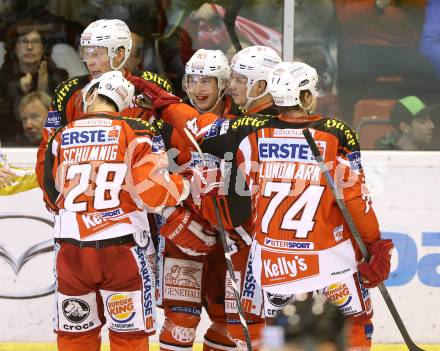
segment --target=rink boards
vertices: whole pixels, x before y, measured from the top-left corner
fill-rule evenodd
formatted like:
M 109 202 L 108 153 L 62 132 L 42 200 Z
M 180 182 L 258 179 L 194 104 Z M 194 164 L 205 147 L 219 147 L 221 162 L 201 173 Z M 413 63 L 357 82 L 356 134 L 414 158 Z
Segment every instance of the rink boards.
M 374 205 L 384 236 L 392 238 L 395 242 L 397 254 L 393 257 L 392 270 L 387 287 L 410 333 L 418 344 L 440 344 L 439 321 L 440 302 L 438 298 L 440 291 L 440 197 L 440 152 L 387 152 L 371 151 L 363 153 L 362 160 Z M 50 223 L 51 217 L 42 204 L 40 189 L 34 189 L 23 193 L 0 198 L 0 308 L 2 315 L 0 322 L 0 344 L 0 350 L 52 350 L 51 346 L 42 343 L 54 342 L 51 321 L 53 302 L 53 277 L 52 273 L 53 253 L 50 248 L 51 230 Z M 373 341 L 377 344 L 403 343 L 400 335 L 377 289 L 373 293 L 375 333 Z M 11 163 L 32 166 L 36 149 L 5 150 Z M 201 342 L 208 319 L 203 318 L 197 334 L 197 340 Z M 379 345 L 373 350 L 398 350 L 406 348 Z M 158 326 L 162 325 L 163 317 L 159 311 Z M 427 350 L 440 350 L 440 348 L 433 345 Z M 157 342 L 157 335 L 151 340 Z

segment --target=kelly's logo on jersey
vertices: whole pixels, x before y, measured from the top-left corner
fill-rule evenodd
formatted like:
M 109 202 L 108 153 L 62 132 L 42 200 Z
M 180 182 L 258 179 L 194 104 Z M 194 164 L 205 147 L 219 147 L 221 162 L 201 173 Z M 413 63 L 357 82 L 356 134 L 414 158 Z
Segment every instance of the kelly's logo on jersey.
M 314 163 L 315 160 L 309 147 L 305 139 L 295 138 L 260 138 L 258 141 L 259 156 L 262 161 L 287 161 L 291 162 Z M 325 156 L 326 142 L 322 141 L 317 141 L 317 144 L 323 156 Z
M 317 254 L 303 254 L 295 253 L 291 254 L 286 252 L 281 253 L 263 250 L 261 251 L 262 264 L 261 280 L 263 288 L 265 286 L 276 285 L 312 277 L 319 274 L 319 258 Z
M 62 133 L 61 138 L 61 143 L 63 148 L 66 148 L 80 146 L 101 145 L 105 145 L 116 144 L 119 142 L 120 130 L 121 126 L 115 126 L 111 127 L 88 127 L 87 129 L 83 128 L 74 128 L 68 129 Z

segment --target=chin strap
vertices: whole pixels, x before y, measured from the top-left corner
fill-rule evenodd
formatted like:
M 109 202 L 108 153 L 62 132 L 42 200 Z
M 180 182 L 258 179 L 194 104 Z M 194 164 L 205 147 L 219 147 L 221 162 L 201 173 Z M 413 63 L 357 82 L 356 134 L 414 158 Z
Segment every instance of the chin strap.
M 83 113 L 87 113 L 87 110 L 89 106 L 93 104 L 96 99 L 96 98 L 98 94 L 98 90 L 96 89 L 92 94 L 91 100 L 90 103 L 87 103 L 87 99 L 86 99 L 88 94 L 87 91 L 84 95 L 83 93 Z
M 251 104 L 256 100 L 257 100 L 267 95 L 268 93 L 268 91 L 266 90 L 261 94 L 255 97 L 250 97 L 250 95 L 249 94 L 252 87 L 253 86 L 248 86 L 246 94 L 247 101 L 246 103 L 243 107 L 244 109 L 248 109 Z
M 316 97 L 314 96 L 312 96 L 312 100 L 310 104 L 306 107 L 301 103 L 301 99 L 299 99 L 300 101 L 298 105 L 300 106 L 300 108 L 307 112 L 307 113 L 310 117 L 311 113 L 312 112 L 313 114 L 313 112 L 312 110 L 311 112 L 311 108 L 314 104 L 316 100 Z

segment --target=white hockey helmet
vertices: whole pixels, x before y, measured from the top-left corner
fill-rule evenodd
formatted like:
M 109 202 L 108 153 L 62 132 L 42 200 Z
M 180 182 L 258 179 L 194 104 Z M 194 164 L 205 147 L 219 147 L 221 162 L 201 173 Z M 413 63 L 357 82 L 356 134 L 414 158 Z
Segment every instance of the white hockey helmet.
M 83 58 L 82 54 L 86 47 L 102 47 L 107 48 L 110 61 L 110 65 L 112 69 L 117 70 L 121 68 L 129 58 L 132 46 L 132 39 L 130 30 L 126 24 L 126 23 L 118 19 L 102 19 L 95 21 L 88 25 L 81 35 L 80 44 L 81 44 L 80 55 Z M 116 55 L 118 50 L 121 47 L 125 48 L 125 57 L 118 67 L 113 67 L 113 59 Z
M 282 60 L 275 50 L 264 46 L 250 46 L 236 53 L 231 60 L 231 70 L 247 77 L 247 91 L 246 95 L 247 99 L 246 108 L 251 104 L 251 102 L 262 97 L 267 94 L 267 90 L 263 93 L 256 97 L 250 97 L 250 91 L 255 83 L 261 80 L 268 82 L 268 77 L 270 72 L 278 63 L 282 62 Z
M 218 96 L 216 103 L 211 109 L 212 110 L 220 101 L 224 96 L 230 75 L 231 71 L 226 55 L 221 50 L 214 50 L 198 49 L 185 65 L 185 74 L 182 83 L 183 89 L 187 94 L 191 101 L 192 105 L 198 109 L 197 104 L 194 103 L 192 95 L 188 90 L 188 80 L 189 76 L 194 75 L 214 77 L 217 78 Z M 199 111 L 202 112 L 209 112 L 207 111 Z
M 135 91 L 134 86 L 126 79 L 125 79 L 120 71 L 109 71 L 90 81 L 83 89 L 83 104 L 84 112 L 86 112 L 88 106 L 92 104 L 96 97 L 96 96 L 101 95 L 105 96 L 115 103 L 119 112 L 127 108 L 131 105 Z M 86 99 L 89 93 L 95 94 L 91 101 L 88 104 Z M 96 88 L 97 90 L 91 91 Z
M 301 91 L 309 90 L 311 93 L 314 99 L 318 97 L 318 75 L 316 69 L 302 62 L 284 62 L 277 65 L 271 72 L 269 76 L 268 87 L 268 92 L 272 95 L 275 105 L 280 106 L 299 106 L 303 109 L 307 107 L 302 106 L 300 95 Z

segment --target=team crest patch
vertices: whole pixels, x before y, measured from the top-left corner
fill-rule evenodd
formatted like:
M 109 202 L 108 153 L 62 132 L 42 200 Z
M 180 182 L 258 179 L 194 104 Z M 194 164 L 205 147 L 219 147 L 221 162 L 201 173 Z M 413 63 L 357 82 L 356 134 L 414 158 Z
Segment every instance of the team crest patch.
M 361 170 L 362 168 L 361 159 L 361 155 L 359 151 L 357 151 L 347 154 L 347 158 L 350 164 L 350 168 L 354 171 Z
M 207 132 L 204 137 L 206 139 L 218 136 L 223 129 L 222 130 L 222 126 L 225 121 L 225 119 L 224 118 L 220 118 L 213 122 L 213 124 L 212 124 Z M 227 126 L 229 126 L 229 121 L 228 124 Z
M 49 111 L 47 117 L 44 128 L 53 128 L 57 129 L 57 128 L 61 127 L 61 119 L 62 121 L 61 113 L 58 111 Z
M 174 300 L 180 300 L 201 303 L 201 292 L 202 272 L 203 264 L 199 262 L 187 260 L 168 258 L 166 258 L 164 268 L 164 298 Z
M 165 146 L 164 141 L 161 135 L 157 135 L 153 137 L 152 151 L 155 152 L 157 152 L 161 150 L 165 150 Z

